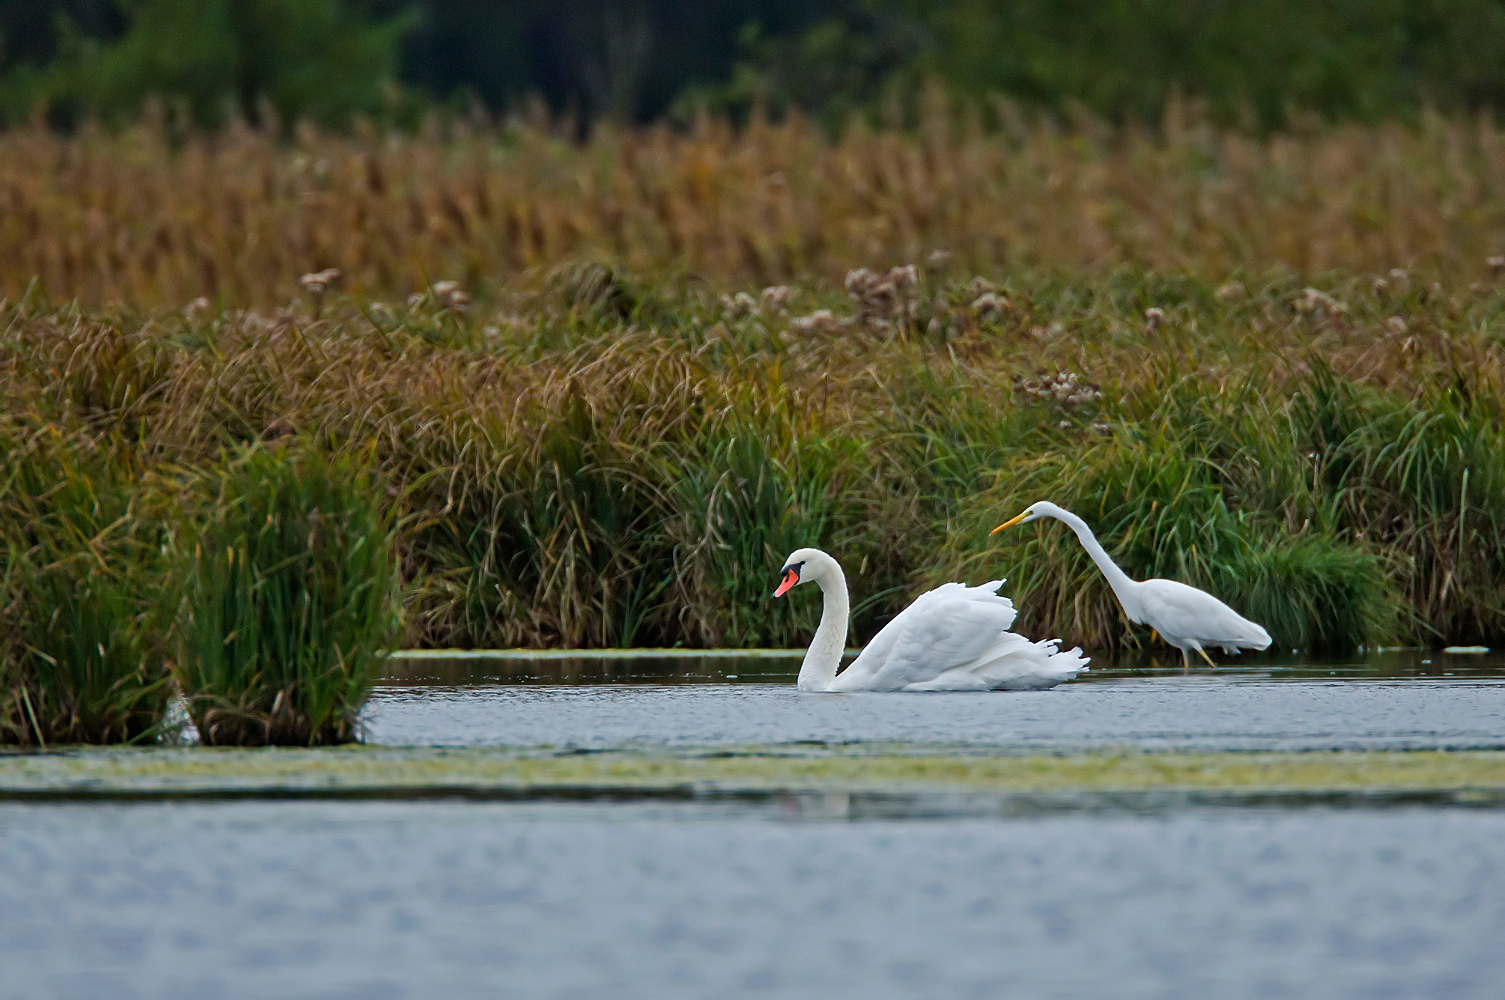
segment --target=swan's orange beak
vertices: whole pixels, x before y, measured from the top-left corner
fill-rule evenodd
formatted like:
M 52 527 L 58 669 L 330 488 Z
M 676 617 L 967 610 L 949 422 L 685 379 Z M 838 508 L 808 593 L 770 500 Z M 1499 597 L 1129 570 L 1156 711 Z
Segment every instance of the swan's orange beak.
M 995 534 L 1003 530 L 1021 522 L 1025 517 L 1028 512 L 1024 512 L 990 531 L 990 535 Z
M 799 574 L 797 568 L 790 567 L 785 570 L 780 584 L 773 594 L 775 598 L 780 597 L 799 582 Z

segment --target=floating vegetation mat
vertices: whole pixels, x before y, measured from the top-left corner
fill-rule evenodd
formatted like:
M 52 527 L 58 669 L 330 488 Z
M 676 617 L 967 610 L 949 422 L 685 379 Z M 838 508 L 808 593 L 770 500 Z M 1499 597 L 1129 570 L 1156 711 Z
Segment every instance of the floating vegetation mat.
M 339 749 L 92 749 L 57 753 L 0 755 L 0 801 L 95 801 L 260 798 L 484 799 L 744 799 L 755 803 L 783 796 L 852 795 L 871 805 L 929 803 L 921 811 L 1009 811 L 1070 808 L 1162 808 L 1204 804 L 1249 806 L 1430 804 L 1505 807 L 1505 752 L 1416 752 L 1010 755 L 971 749 L 902 745 L 828 746 L 815 744 L 672 751 L 625 748 L 601 751 L 343 747 Z

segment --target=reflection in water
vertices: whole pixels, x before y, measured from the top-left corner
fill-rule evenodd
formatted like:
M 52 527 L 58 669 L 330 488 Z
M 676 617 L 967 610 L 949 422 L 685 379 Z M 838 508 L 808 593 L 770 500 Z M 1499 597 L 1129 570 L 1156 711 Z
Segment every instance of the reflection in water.
M 716 650 L 708 651 L 660 650 L 610 650 L 582 651 L 487 650 L 481 651 L 445 651 L 442 655 L 415 651 L 391 656 L 383 684 L 461 686 L 491 684 L 549 684 L 553 685 L 718 683 L 794 683 L 804 651 L 776 650 Z
M 381 683 L 396 686 L 459 686 L 509 684 L 585 685 L 606 684 L 794 684 L 803 650 L 606 650 L 584 651 L 484 650 L 431 652 L 411 651 L 392 655 Z M 1392 650 L 1316 659 L 1288 653 L 1248 655 L 1226 662 L 1215 671 L 1202 667 L 1191 673 L 1226 680 L 1290 681 L 1343 679 L 1394 680 L 1416 678 L 1505 679 L 1505 655 L 1472 647 L 1454 647 L 1452 651 Z M 1091 669 L 1074 683 L 1102 683 L 1141 677 L 1183 674 L 1179 657 L 1173 651 L 1163 656 L 1093 653 Z

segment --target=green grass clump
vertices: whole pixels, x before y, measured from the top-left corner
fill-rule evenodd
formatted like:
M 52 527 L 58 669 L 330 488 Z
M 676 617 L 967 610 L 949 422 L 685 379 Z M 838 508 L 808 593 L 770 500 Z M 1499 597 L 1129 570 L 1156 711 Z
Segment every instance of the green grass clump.
M 408 537 L 407 562 L 427 567 L 412 619 L 434 642 L 455 646 L 785 645 L 809 630 L 809 608 L 765 604 L 772 589 L 768 566 L 802 544 L 828 544 L 859 560 L 868 543 L 857 527 L 861 517 L 860 444 L 839 434 L 827 435 L 777 379 L 757 372 L 733 388 L 715 371 L 662 341 L 651 344 L 627 331 L 600 357 L 597 343 L 577 352 L 574 365 L 522 386 L 515 397 L 487 394 L 426 420 L 388 459 L 414 483 L 413 498 L 428 515 Z
M 665 527 L 673 548 L 673 572 L 665 576 L 681 627 L 696 645 L 792 646 L 810 631 L 813 605 L 790 601 L 771 602 L 772 578 L 788 553 L 807 544 L 831 547 L 851 572 L 865 567 L 872 548 L 871 533 L 857 530 L 862 514 L 860 474 L 865 464 L 859 442 L 803 425 L 805 418 L 786 402 L 764 400 L 765 406 L 754 406 L 745 398 L 733 415 L 696 442 L 685 442 L 665 476 L 672 484 L 668 497 L 672 512 Z
M 1264 625 L 1277 644 L 1283 648 L 1327 652 L 1345 652 L 1392 638 L 1396 633 L 1394 589 L 1388 582 L 1385 563 L 1369 551 L 1328 536 L 1308 535 L 1281 542 L 1248 544 L 1213 584 L 1218 593 L 1247 617 Z
M 358 738 L 358 714 L 369 692 L 377 658 L 395 640 L 400 592 L 394 561 L 394 528 L 373 480 L 349 456 L 332 456 L 303 445 L 253 447 L 233 455 L 219 476 L 213 497 L 180 526 L 176 543 L 184 563 L 185 595 L 180 615 L 177 674 L 201 742 L 208 745 L 314 745 L 350 742 Z
M 1338 523 L 1374 545 L 1399 553 L 1395 574 L 1417 618 L 1433 636 L 1462 644 L 1494 642 L 1505 628 L 1505 423 L 1500 399 L 1458 380 L 1428 386 L 1408 400 L 1345 380 L 1320 366 L 1293 402 L 1293 422 L 1316 463 L 1313 475 L 1333 501 Z
M 170 682 L 163 658 L 163 621 L 158 603 L 166 579 L 156 523 L 137 508 L 148 499 L 117 454 L 82 434 L 66 435 L 50 424 L 0 424 L 0 621 L 0 742 L 29 746 L 150 741 L 163 733 Z
M 653 483 L 623 455 L 618 426 L 634 417 L 630 410 L 590 405 L 577 384 L 566 379 L 543 398 L 477 401 L 469 414 L 460 405 L 429 421 L 393 458 L 415 482 L 415 497 L 435 514 L 424 519 L 410 539 L 409 558 L 438 569 L 423 584 L 417 616 L 424 630 L 458 646 L 603 646 L 632 644 L 663 581 L 647 579 L 655 559 L 655 523 L 660 515 L 653 502 Z

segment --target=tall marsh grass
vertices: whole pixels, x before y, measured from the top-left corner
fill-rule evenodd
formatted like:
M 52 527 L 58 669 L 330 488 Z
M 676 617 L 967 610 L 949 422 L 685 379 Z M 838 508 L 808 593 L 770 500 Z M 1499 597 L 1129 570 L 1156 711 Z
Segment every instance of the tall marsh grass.
M 1353 383 L 1322 367 L 1316 371 L 1295 403 L 1294 421 L 1313 457 L 1312 477 L 1331 498 L 1334 519 L 1378 549 L 1398 554 L 1395 572 L 1414 604 L 1417 617 L 1434 636 L 1464 642 L 1482 642 L 1498 634 L 1505 607 L 1505 415 L 1501 397 L 1467 373 L 1428 388 L 1410 399 L 1399 399 Z

